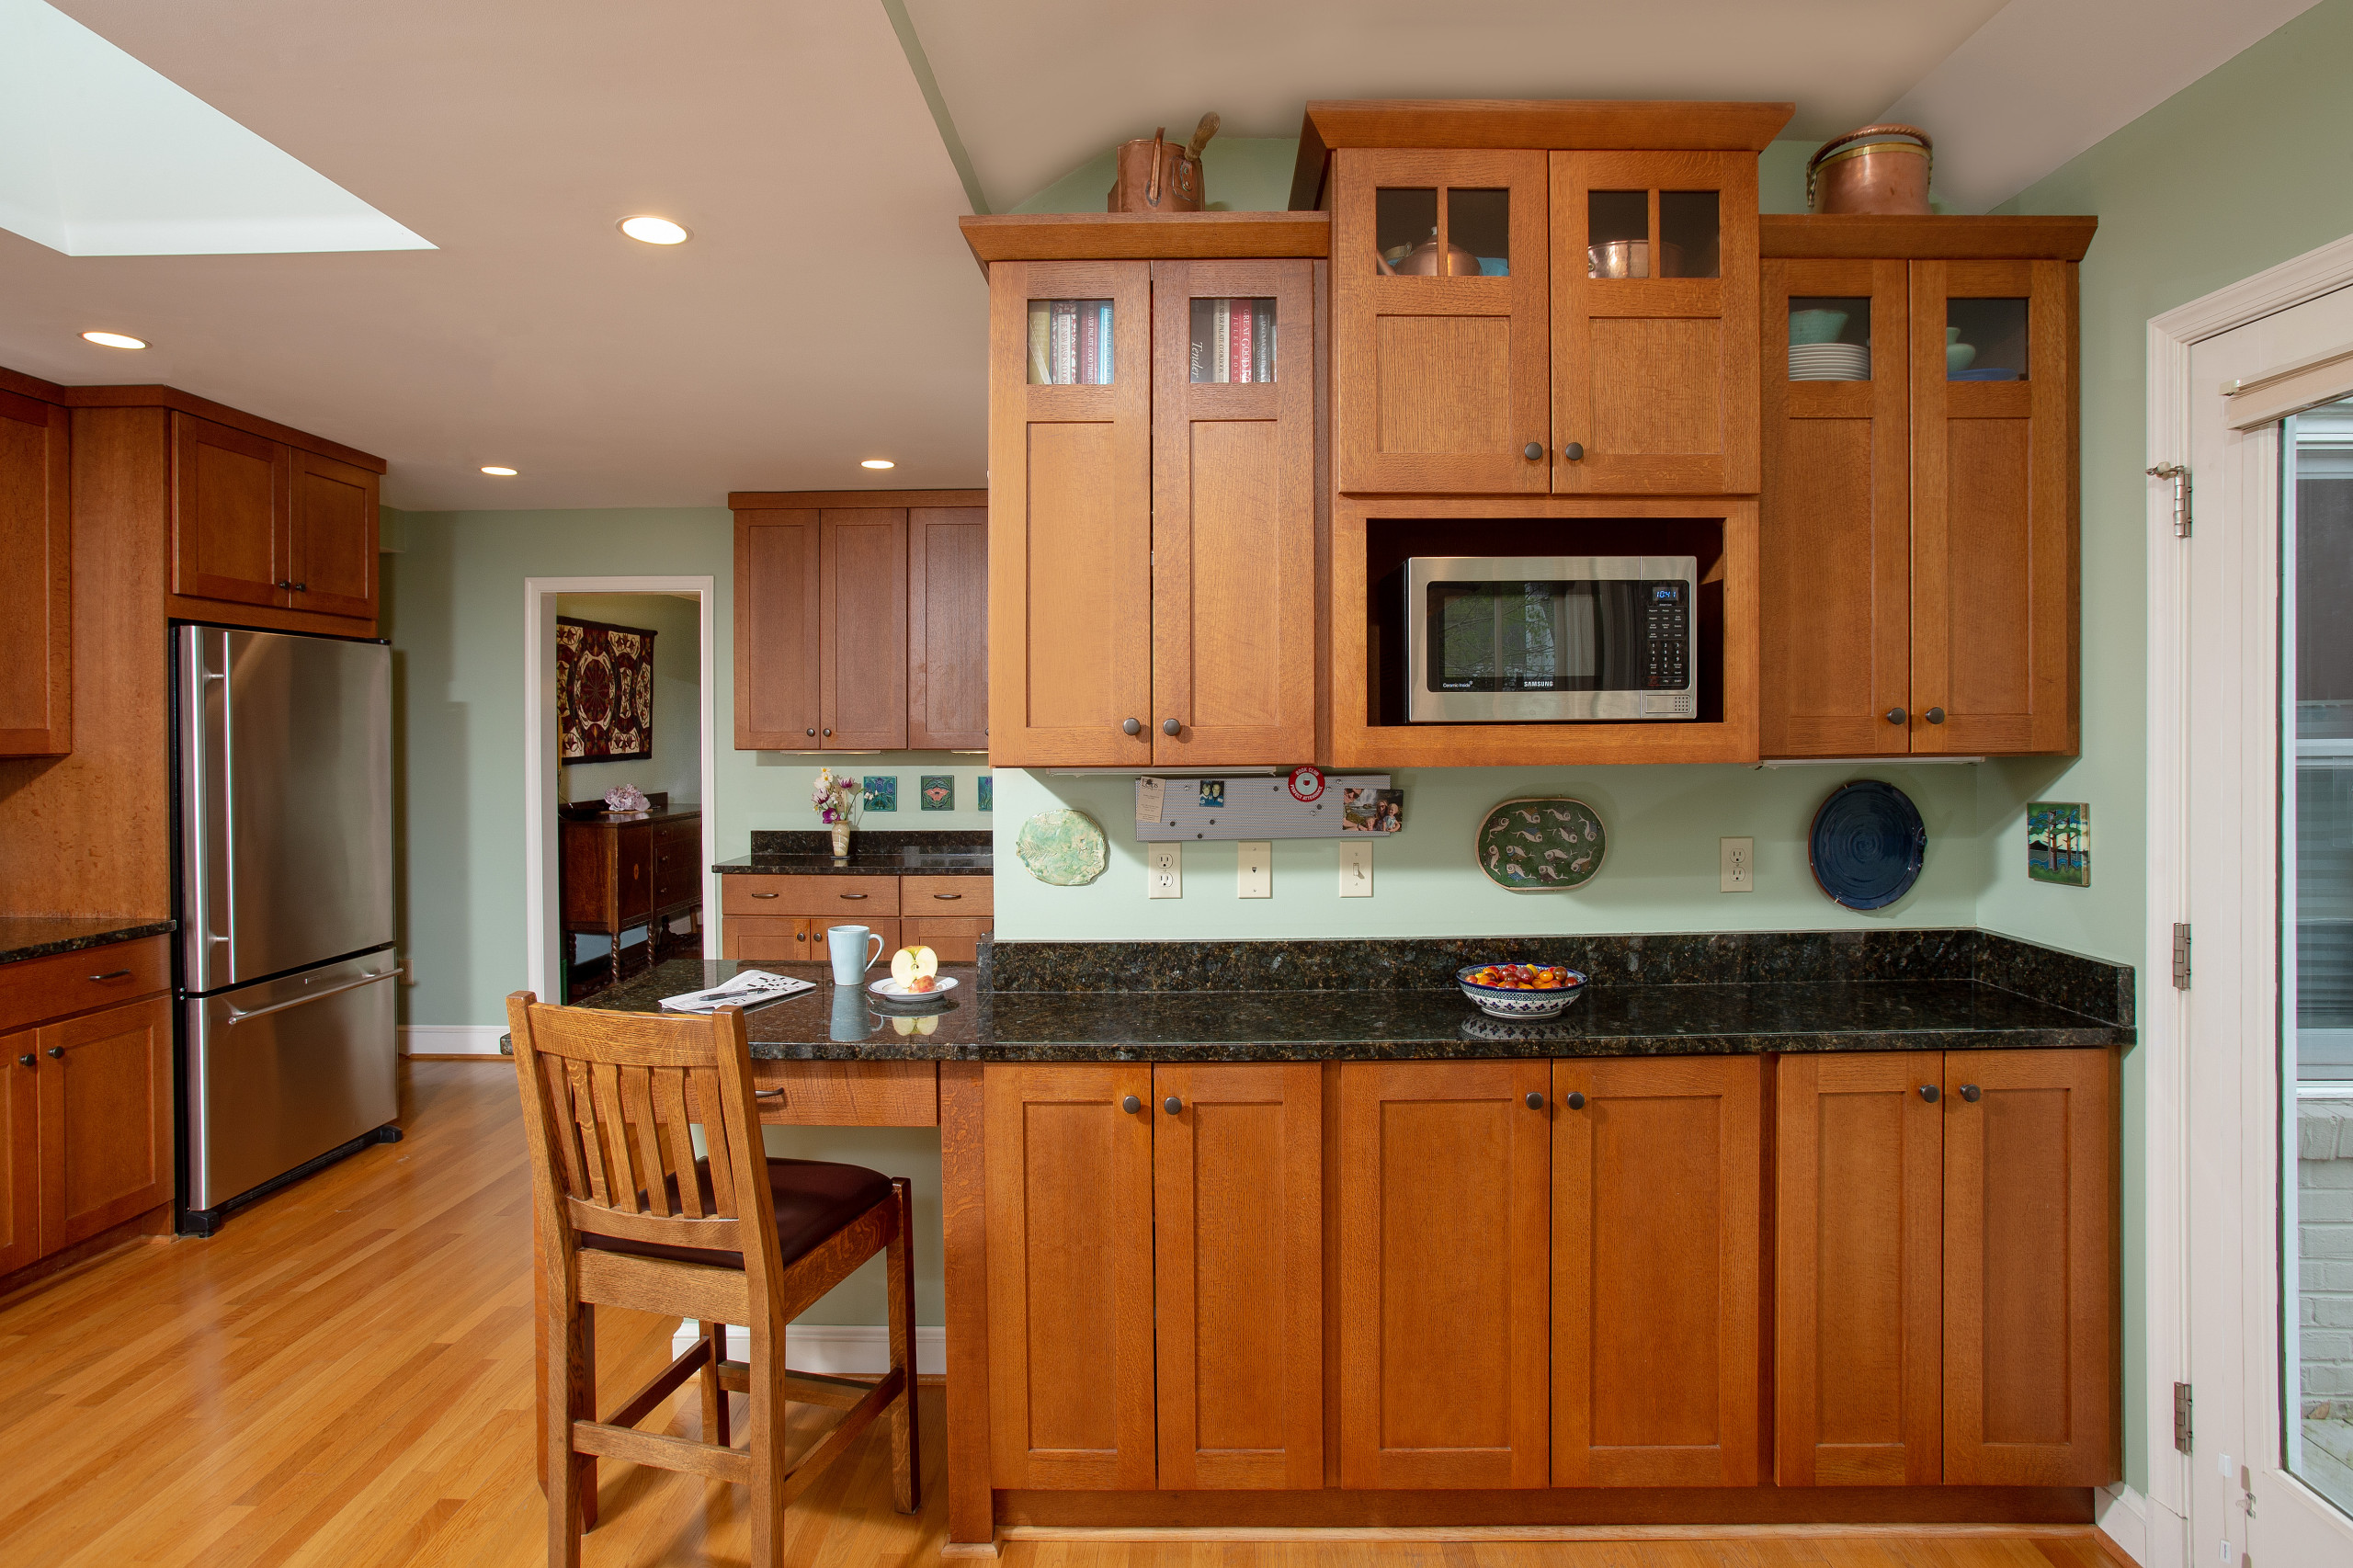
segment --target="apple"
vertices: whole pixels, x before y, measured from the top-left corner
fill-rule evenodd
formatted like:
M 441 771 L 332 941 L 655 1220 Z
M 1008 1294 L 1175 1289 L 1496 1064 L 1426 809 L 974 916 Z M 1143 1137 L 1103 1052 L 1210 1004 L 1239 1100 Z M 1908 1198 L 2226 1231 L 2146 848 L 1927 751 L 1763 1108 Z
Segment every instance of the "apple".
M 938 964 L 936 953 L 926 946 L 902 948 L 892 958 L 891 971 L 892 977 L 904 991 L 926 992 L 934 988 L 928 982 L 937 974 Z

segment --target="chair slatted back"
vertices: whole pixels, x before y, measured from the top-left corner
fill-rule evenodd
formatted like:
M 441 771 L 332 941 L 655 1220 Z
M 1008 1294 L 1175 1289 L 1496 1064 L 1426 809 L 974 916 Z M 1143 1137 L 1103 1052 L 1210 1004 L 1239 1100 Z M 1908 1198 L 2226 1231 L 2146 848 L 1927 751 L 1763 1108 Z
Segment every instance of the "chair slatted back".
M 755 1278 L 772 1277 L 775 1251 L 773 1207 L 753 1098 L 748 1046 L 741 1009 L 724 1008 L 708 1017 L 638 1015 L 544 1005 L 526 991 L 508 997 L 511 1032 L 545 1224 L 568 1261 L 578 1231 L 668 1245 L 743 1253 Z M 708 1166 L 699 1168 L 692 1132 L 701 1131 Z

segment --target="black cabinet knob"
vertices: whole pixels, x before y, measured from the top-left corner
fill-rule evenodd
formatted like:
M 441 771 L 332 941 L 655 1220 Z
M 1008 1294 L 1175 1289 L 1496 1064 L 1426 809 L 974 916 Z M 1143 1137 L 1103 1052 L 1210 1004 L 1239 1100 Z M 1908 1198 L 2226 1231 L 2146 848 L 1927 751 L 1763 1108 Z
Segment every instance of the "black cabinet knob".
M 1142 728 L 1141 721 L 1131 717 L 1123 721 L 1120 728 L 1124 733 L 1132 736 L 1140 734 Z
M 834 732 L 829 727 L 823 730 L 823 735 L 827 738 L 831 737 Z
M 813 727 L 809 727 L 804 730 L 804 734 L 809 737 L 815 737 L 817 734 L 817 730 Z
M 1885 714 L 1886 721 L 1892 725 L 1901 725 L 1906 722 L 1908 716 L 1905 710 L 1901 707 L 1892 707 Z
M 1183 1108 L 1181 1098 L 1172 1094 L 1165 1099 L 1163 1108 L 1165 1113 L 1173 1116 L 1180 1113 Z
M 18 1058 L 19 1066 L 30 1067 L 36 1065 L 36 1057 L 30 1053 L 25 1053 Z
M 1561 455 L 1566 461 L 1580 461 L 1585 454 L 1581 442 L 1568 442 L 1562 445 Z
M 1564 1102 L 1569 1108 L 1578 1111 L 1586 1108 L 1586 1096 L 1581 1092 L 1573 1092 L 1565 1096 Z
M 1142 1100 L 1137 1096 L 1131 1094 L 1124 1096 L 1121 1102 L 1122 1110 L 1131 1114 L 1140 1111 L 1142 1108 Z
M 1929 724 L 1942 724 L 1946 718 L 1945 710 L 1940 707 L 1930 707 L 1924 715 Z
M 281 591 L 290 591 L 294 585 L 290 580 L 278 580 L 273 585 Z
M 1544 455 L 1544 448 L 1541 442 L 1529 441 L 1523 449 L 1523 456 L 1526 460 L 1532 461 L 1540 460 Z
M 1173 718 L 1165 721 L 1161 728 L 1164 734 L 1173 737 L 1178 735 L 1181 732 L 1182 726 L 1180 721 Z
M 1525 1102 L 1530 1109 L 1542 1109 L 1544 1103 L 1544 1097 L 1540 1093 L 1529 1092 L 1525 1096 Z
M 295 592 L 307 592 L 307 584 L 302 582 L 294 582 L 290 585 Z
M 1974 1103 L 1980 1099 L 1982 1092 L 1980 1086 L 1971 1084 L 1961 1085 L 1960 1092 L 1965 1102 Z
M 53 1060 L 62 1060 L 64 1051 L 63 1047 L 57 1046 L 52 1046 L 47 1049 L 46 1054 Z
M 1940 1093 L 1938 1086 L 1932 1084 L 1919 1085 L 1919 1092 L 1924 1101 L 1933 1104 L 1938 1100 Z

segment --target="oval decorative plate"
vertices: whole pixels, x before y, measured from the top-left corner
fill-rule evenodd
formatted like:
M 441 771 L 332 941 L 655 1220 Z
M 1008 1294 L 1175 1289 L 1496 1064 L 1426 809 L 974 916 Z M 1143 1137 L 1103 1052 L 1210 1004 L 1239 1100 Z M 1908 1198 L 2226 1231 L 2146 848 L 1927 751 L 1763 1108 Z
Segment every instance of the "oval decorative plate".
M 1916 807 L 1901 790 L 1881 780 L 1851 781 L 1832 793 L 1817 811 L 1809 837 L 1810 866 L 1823 892 L 1842 906 L 1857 910 L 1876 910 L 1896 902 L 1916 883 L 1924 862 L 1927 833 Z
M 1022 824 L 1016 841 L 1016 858 L 1039 881 L 1056 886 L 1086 886 L 1098 878 L 1106 869 L 1108 858 L 1105 835 L 1092 818 L 1081 812 L 1066 809 L 1035 814 Z
M 1494 883 L 1517 892 L 1565 892 L 1583 886 L 1597 874 L 1606 855 L 1607 835 L 1597 813 L 1583 801 L 1567 798 L 1529 798 L 1506 801 L 1490 811 L 1478 828 L 1474 847 L 1481 871 Z

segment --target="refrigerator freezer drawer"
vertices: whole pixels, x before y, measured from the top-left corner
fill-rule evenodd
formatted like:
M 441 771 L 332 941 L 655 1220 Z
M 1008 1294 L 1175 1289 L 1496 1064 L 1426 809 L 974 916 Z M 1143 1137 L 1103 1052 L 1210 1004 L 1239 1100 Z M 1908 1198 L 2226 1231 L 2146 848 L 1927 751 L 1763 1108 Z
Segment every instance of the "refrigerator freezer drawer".
M 389 949 L 185 1004 L 185 1092 L 188 1119 L 186 1208 L 209 1210 L 326 1152 L 397 1119 L 394 955 Z

